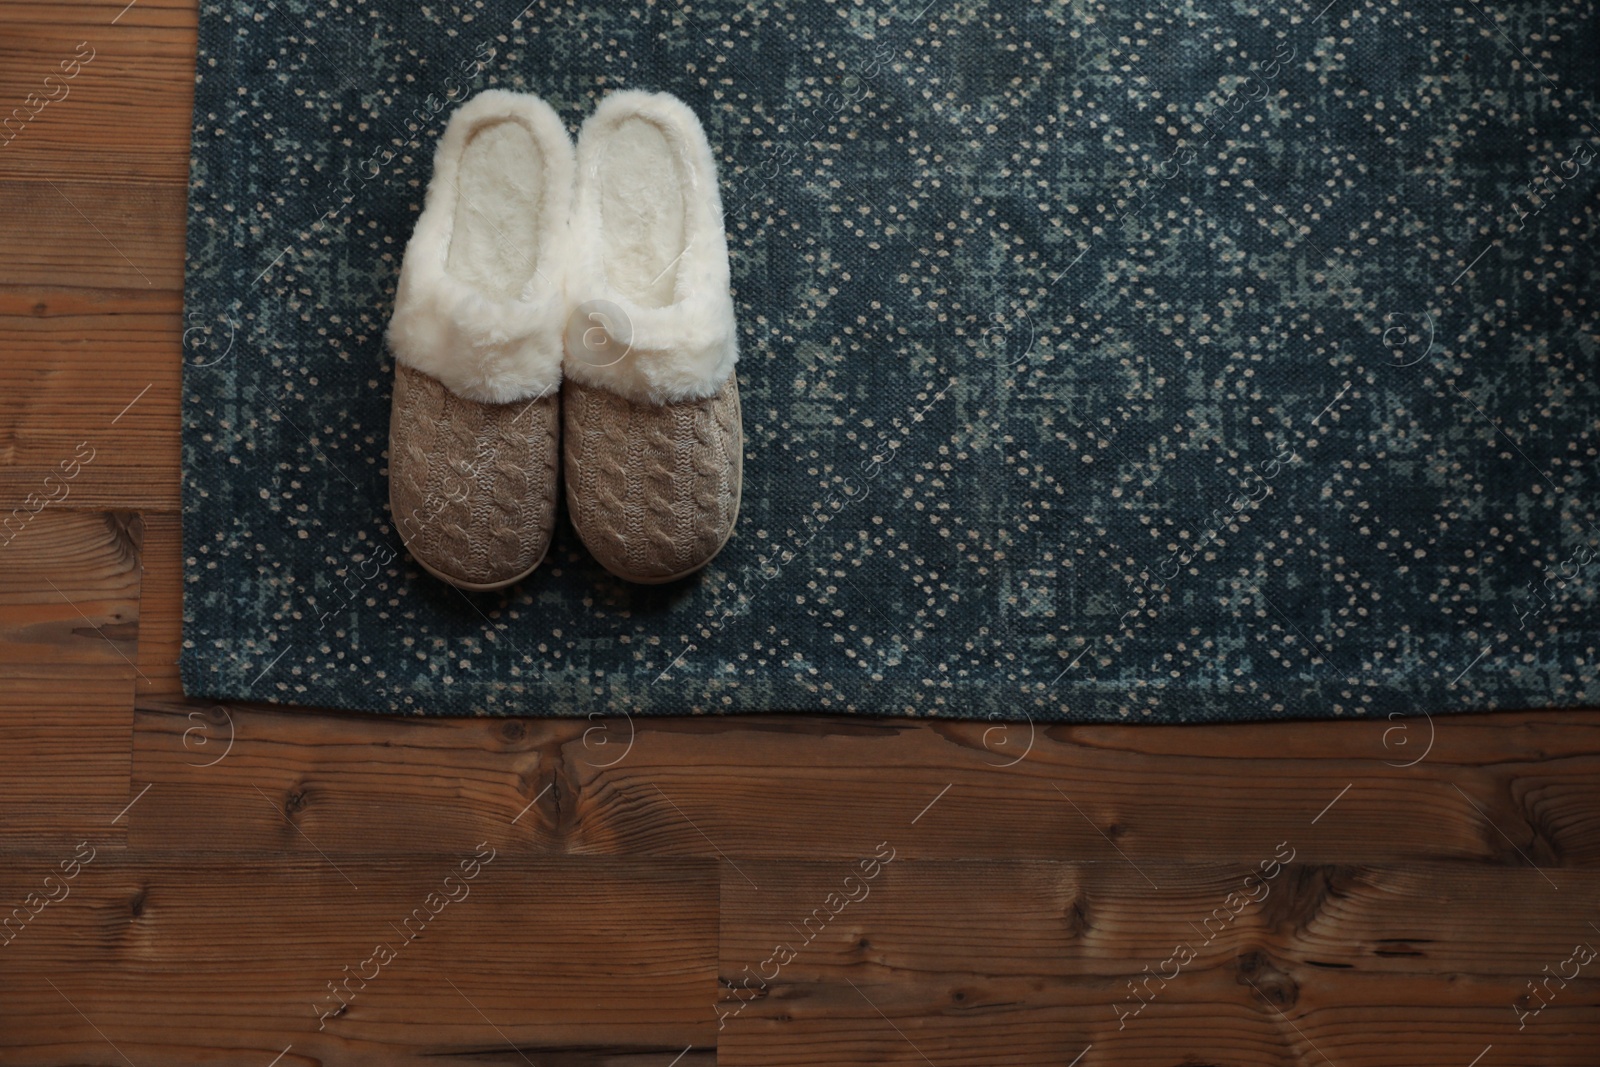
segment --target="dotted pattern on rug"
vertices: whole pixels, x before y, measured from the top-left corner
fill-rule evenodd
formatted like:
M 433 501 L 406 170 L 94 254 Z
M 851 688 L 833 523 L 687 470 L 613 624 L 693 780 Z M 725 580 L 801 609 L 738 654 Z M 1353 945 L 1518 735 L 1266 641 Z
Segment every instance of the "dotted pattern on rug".
M 1147 6 L 1076 0 L 590 4 L 202 3 L 189 217 L 184 386 L 185 688 L 191 695 L 421 714 L 705 713 L 792 710 L 1046 720 L 1210 721 L 1596 704 L 1597 329 L 1595 304 L 1600 32 L 1592 5 L 1546 1 L 1486 7 L 1387 2 Z M 660 589 L 622 584 L 587 557 L 564 518 L 545 565 L 505 595 L 463 595 L 410 563 L 388 514 L 386 438 L 394 367 L 383 342 L 402 252 L 420 210 L 436 141 L 454 105 L 489 86 L 538 92 L 576 129 L 602 95 L 623 87 L 672 91 L 700 115 L 719 161 L 740 332 L 745 451 L 742 514 L 733 540 L 705 573 Z

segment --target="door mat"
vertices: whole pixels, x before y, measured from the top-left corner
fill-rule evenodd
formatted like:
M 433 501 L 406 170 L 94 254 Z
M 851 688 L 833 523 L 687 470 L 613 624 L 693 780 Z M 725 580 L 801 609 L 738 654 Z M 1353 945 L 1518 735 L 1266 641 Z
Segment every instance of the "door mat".
M 421 714 L 727 713 L 784 710 L 1007 719 L 1168 722 L 1330 717 L 1600 703 L 1596 679 L 1597 247 L 1600 39 L 1592 9 L 1549 2 L 1501 6 L 1358 3 L 1160 7 L 1047 1 L 502 3 L 202 3 L 189 206 L 184 389 L 185 687 L 194 696 Z M 700 115 L 719 161 L 740 330 L 746 485 L 737 534 L 707 572 L 663 588 L 634 587 L 607 576 L 564 526 L 542 568 L 505 595 L 465 595 L 420 572 L 404 553 L 387 509 L 386 446 L 393 365 L 382 342 L 401 258 L 430 177 L 432 148 L 454 105 L 489 86 L 538 92 L 574 130 L 607 91 L 635 87 L 677 93 Z

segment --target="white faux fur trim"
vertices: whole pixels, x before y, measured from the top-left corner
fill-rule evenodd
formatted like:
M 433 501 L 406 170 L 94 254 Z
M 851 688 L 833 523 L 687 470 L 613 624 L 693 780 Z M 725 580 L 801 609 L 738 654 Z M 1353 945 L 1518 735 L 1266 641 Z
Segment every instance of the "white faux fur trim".
M 737 339 L 725 231 L 714 158 L 700 123 L 687 105 L 669 94 L 625 90 L 606 97 L 580 130 L 567 279 L 568 304 L 572 311 L 566 338 L 565 374 L 587 385 L 605 389 L 638 402 L 661 404 L 713 396 L 732 373 L 737 357 Z M 628 255 L 614 236 L 605 235 L 602 219 L 602 171 L 610 144 L 620 125 L 636 118 L 650 122 L 662 134 L 677 174 L 663 177 L 660 186 L 682 191 L 683 254 L 678 258 L 670 303 L 654 307 L 621 291 L 606 261 Z M 594 348 L 582 345 L 587 332 L 617 358 L 595 358 Z M 640 183 L 639 198 L 660 194 L 646 175 Z
M 437 378 L 459 396 L 486 403 L 505 403 L 545 395 L 558 389 L 562 376 L 562 337 L 566 316 L 562 277 L 575 157 L 566 128 L 548 104 L 532 95 L 487 89 L 459 108 L 452 116 L 437 147 L 425 204 L 403 259 L 388 340 L 397 361 Z M 537 270 L 518 293 L 505 298 L 446 270 L 456 221 L 462 156 L 475 132 L 504 121 L 516 121 L 528 131 L 542 158 L 541 196 L 536 224 L 540 237 Z M 470 204 L 490 218 L 507 210 L 510 202 Z M 492 172 L 479 176 L 492 183 L 510 176 Z

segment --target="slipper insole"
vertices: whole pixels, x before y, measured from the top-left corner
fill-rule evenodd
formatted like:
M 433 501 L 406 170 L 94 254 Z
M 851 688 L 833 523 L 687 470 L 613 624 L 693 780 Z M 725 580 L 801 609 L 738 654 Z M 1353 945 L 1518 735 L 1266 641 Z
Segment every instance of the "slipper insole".
M 664 307 L 674 302 L 679 261 L 685 249 L 686 215 L 681 165 L 664 134 L 654 122 L 632 117 L 619 124 L 607 140 L 600 164 L 600 208 L 606 268 L 610 281 L 620 292 L 646 307 Z
M 529 131 L 518 122 L 506 120 L 480 128 L 468 139 L 459 163 L 454 227 L 446 258 L 446 271 L 460 280 L 504 300 L 516 296 L 535 275 L 539 266 L 544 167 L 543 155 Z

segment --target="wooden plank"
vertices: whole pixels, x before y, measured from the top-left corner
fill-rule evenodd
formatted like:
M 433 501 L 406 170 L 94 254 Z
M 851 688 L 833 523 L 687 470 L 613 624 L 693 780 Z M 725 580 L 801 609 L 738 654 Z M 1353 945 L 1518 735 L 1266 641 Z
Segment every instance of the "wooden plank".
M 92 351 L 83 348 L 73 357 L 46 361 L 33 358 L 12 340 L 0 345 L 0 388 L 10 400 L 0 415 L 0 498 L 7 512 L 30 493 L 41 492 L 47 478 L 60 478 L 63 466 L 82 456 L 66 507 L 78 509 L 177 510 L 180 503 L 178 413 L 180 384 L 176 334 L 177 315 L 162 315 L 170 341 L 158 351 L 138 352 L 118 342 Z
M 468 837 L 453 841 L 441 856 L 378 861 L 348 856 L 249 859 L 203 852 L 150 856 L 103 852 L 78 873 L 69 896 L 41 913 L 2 951 L 0 1002 L 6 1005 L 0 1060 L 8 1064 L 110 1062 L 193 1064 L 220 1062 L 309 1064 L 459 1064 L 495 1062 L 666 1064 L 688 1048 L 710 1049 L 715 1040 L 716 869 L 702 861 L 653 862 L 538 860 L 502 855 Z M 14 856 L 0 874 L 0 900 L 20 899 L 71 853 Z
M 86 838 L 119 848 L 128 823 L 113 820 L 129 800 L 133 687 L 139 619 L 141 520 L 122 513 L 73 513 L 47 507 L 14 523 L 0 550 L 0 750 L 7 770 L 0 777 L 0 848 L 61 847 L 70 839 Z
M 1529 979 L 1568 960 L 1574 942 L 1600 942 L 1588 925 L 1600 874 L 1567 872 L 1560 892 L 1532 872 L 1459 865 L 1351 869 L 1288 864 L 1251 891 L 1261 899 L 1234 913 L 1223 902 L 1250 868 L 1154 866 L 1141 874 L 1124 864 L 918 862 L 897 854 L 875 865 L 751 861 L 723 866 L 720 1064 L 1020 1064 L 1024 1063 L 1393 1064 L 1399 1046 L 1407 1063 L 1468 1065 L 1491 1043 L 1505 1052 L 1496 1062 L 1590 1064 L 1600 1028 L 1599 981 L 1590 974 L 1568 984 L 1519 1034 L 1514 1006 Z
M 62 464 L 82 455 L 65 507 L 94 509 L 111 508 L 177 511 L 179 504 L 179 458 L 180 332 L 179 295 L 98 299 L 88 290 L 0 289 L 0 394 L 8 399 L 0 413 L 0 501 L 7 502 L 5 511 L 41 487 L 46 477 L 59 476 Z
M 0 664 L 83 664 L 125 669 L 127 678 L 135 676 L 139 613 L 141 518 L 126 513 L 71 512 L 49 507 L 50 497 L 71 492 L 71 479 L 63 474 L 56 482 L 40 485 L 37 511 L 25 502 L 23 508 L 0 514 Z
M 138 680 L 137 694 L 142 698 L 182 698 L 182 689 L 178 666 L 182 640 L 182 536 L 180 515 L 168 513 L 144 513 L 143 570 L 140 598 L 140 619 L 137 662 L 143 677 Z
M 461 839 L 486 840 L 505 852 L 545 854 L 558 845 L 551 827 L 570 787 L 559 779 L 560 745 L 575 738 L 581 751 L 583 724 L 476 718 L 393 717 L 141 699 L 136 716 L 133 759 L 137 780 L 156 786 L 132 818 L 132 840 L 142 848 L 168 847 L 173 841 L 226 841 L 233 851 L 261 851 L 315 858 L 319 849 L 335 853 L 426 853 L 449 847 Z
M 1253 862 L 1287 839 L 1315 863 L 1369 863 L 1469 859 L 1515 868 L 1590 868 L 1600 861 L 1600 716 L 1590 712 L 1442 720 L 1433 753 L 1412 769 L 1384 765 L 1380 724 L 1300 723 L 1245 728 L 1256 740 L 1240 749 L 1210 728 L 1066 728 L 1040 732 L 1026 760 L 1003 768 L 990 724 L 770 716 L 701 720 L 416 719 L 141 700 L 136 730 L 136 777 L 181 789 L 142 813 L 156 838 L 201 820 L 248 850 L 304 847 L 283 839 L 248 782 L 289 797 L 314 781 L 317 825 L 341 849 L 384 852 L 413 848 L 413 827 L 527 810 L 504 847 L 598 855 L 791 858 L 852 857 L 871 850 L 889 827 L 921 828 L 903 847 L 916 858 Z M 214 757 L 200 740 L 234 736 L 227 774 L 199 774 L 194 766 Z
M 1280 1014 L 1235 974 L 1196 975 L 1200 1003 L 1153 1004 L 1137 1025 L 1120 1032 L 1102 1020 L 1115 989 L 1102 990 L 1095 1007 L 1043 1007 L 1020 1001 L 1037 981 L 990 983 L 980 979 L 901 1000 L 872 980 L 801 992 L 766 1007 L 773 1019 L 764 1021 L 750 1010 L 722 1032 L 717 1061 L 720 1067 L 795 1065 L 906 1067 L 952 1064 L 975 1067 L 1045 1064 L 1073 1067 L 1149 1064 L 1204 1067 L 1394 1067 L 1488 1067 L 1496 1053 L 1508 1054 L 1503 1063 L 1544 1067 L 1593 1067 L 1598 1028 L 1593 1009 L 1578 1002 L 1550 1006 L 1531 1037 L 1518 1034 L 1503 988 L 1475 989 L 1443 977 L 1411 982 L 1407 998 L 1396 1002 L 1394 985 L 1339 977 L 1321 979 L 1322 989 L 1340 1002 L 1336 1007 L 1309 1006 Z M 1576 996 L 1593 996 L 1593 984 Z
M 1252 861 L 1280 841 L 1301 839 L 1315 819 L 1318 831 L 1302 855 L 1310 861 L 1398 863 L 1411 860 L 1474 859 L 1514 866 L 1593 866 L 1600 861 L 1600 713 L 1553 711 L 1522 716 L 1498 715 L 1362 723 L 1310 722 L 1237 727 L 1082 727 L 776 717 L 705 720 L 636 720 L 637 739 L 626 759 L 611 767 L 571 763 L 576 799 L 563 810 L 559 834 L 573 852 L 781 858 L 860 855 L 884 838 L 884 828 L 922 820 L 940 829 L 906 843 L 909 855 L 925 858 L 1137 859 L 1193 862 Z
M 0 6 L 0 114 L 14 119 L 11 128 L 0 128 L 0 181 L 17 175 L 74 175 L 85 179 L 186 181 L 196 38 L 196 5 L 168 0 L 140 0 L 132 6 L 125 2 L 72 4 L 8 3 Z M 11 111 L 25 105 L 25 125 Z
M 0 5 L 0 104 L 6 111 L 40 90 L 59 96 L 24 124 L 0 131 L 0 180 L 8 209 L 0 217 L 0 392 L 8 401 L 0 415 L 0 500 L 22 499 L 84 442 L 97 454 L 73 487 L 76 507 L 178 508 L 178 421 L 185 207 L 196 16 L 194 4 L 143 0 L 139 4 Z
M 0 776 L 0 856 L 0 870 L 10 866 L 9 850 L 31 848 L 69 849 L 80 838 L 121 848 L 128 825 L 128 817 L 116 818 L 130 800 L 132 709 L 131 672 L 123 665 L 82 663 L 44 666 L 0 664 L 0 752 L 6 770 Z
M 183 290 L 185 186 L 181 183 L 94 182 L 64 176 L 37 178 L 10 177 L 3 182 L 8 209 L 0 217 L 0 285 L 33 289 L 80 288 L 154 292 Z
M 71 485 L 71 507 L 179 508 L 179 406 L 182 352 L 183 186 L 93 185 L 65 178 L 55 182 L 4 180 L 6 200 L 17 209 L 0 214 L 0 393 L 8 399 L 0 413 L 0 500 L 12 507 L 75 457 L 86 457 Z
M 1436 973 L 1520 978 L 1566 956 L 1575 941 L 1600 940 L 1594 903 L 1600 871 L 1555 871 L 1555 885 L 1536 872 L 1462 863 L 1426 863 L 1403 867 L 1301 864 L 1292 845 L 1281 852 L 1295 859 L 1281 864 L 1270 852 L 1255 864 L 1131 865 L 1124 862 L 934 861 L 908 859 L 899 851 L 912 835 L 889 833 L 889 840 L 855 860 L 833 862 L 750 860 L 724 865 L 721 971 L 726 984 L 751 967 L 754 975 L 778 943 L 797 948 L 795 963 L 767 969 L 801 981 L 860 965 L 922 974 L 967 964 L 1063 978 L 1127 976 L 1163 962 L 1182 944 L 1195 950 L 1182 972 L 1227 966 L 1252 951 L 1291 961 L 1300 969 L 1396 976 Z

